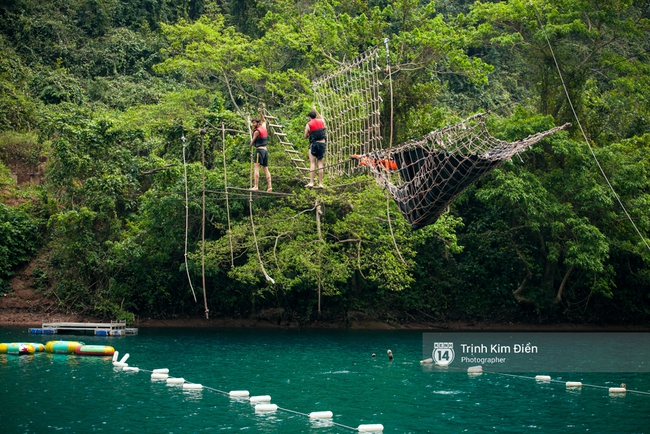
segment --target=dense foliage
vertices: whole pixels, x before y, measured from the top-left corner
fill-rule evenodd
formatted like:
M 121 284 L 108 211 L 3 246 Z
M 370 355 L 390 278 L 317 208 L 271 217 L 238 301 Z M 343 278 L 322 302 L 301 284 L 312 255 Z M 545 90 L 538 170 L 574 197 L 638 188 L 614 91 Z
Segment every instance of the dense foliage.
M 41 252 L 35 280 L 39 289 L 56 297 L 63 309 L 114 318 L 202 316 L 206 306 L 211 316 L 245 317 L 281 307 L 286 319 L 302 322 L 347 318 L 356 311 L 387 321 L 439 320 L 636 323 L 650 320 L 650 103 L 650 4 L 645 0 L 614 1 L 546 0 L 471 1 L 242 0 L 16 0 L 0 6 L 0 272 L 0 292 L 9 291 L 8 279 Z M 311 82 L 369 47 L 389 41 L 393 99 L 384 93 L 383 135 L 397 144 L 486 109 L 492 112 L 490 129 L 495 136 L 510 141 L 571 121 L 572 130 L 553 135 L 475 184 L 432 226 L 413 232 L 390 200 L 365 175 L 342 181 L 340 186 L 322 191 L 305 189 L 289 158 L 271 143 L 271 167 L 275 190 L 293 195 L 248 200 L 248 195 L 224 194 L 226 186 L 249 187 L 251 177 L 248 117 L 264 106 L 284 121 L 285 130 L 307 157 L 302 131 L 312 101 Z M 40 186 L 15 182 L 12 173 L 33 171 L 46 160 Z

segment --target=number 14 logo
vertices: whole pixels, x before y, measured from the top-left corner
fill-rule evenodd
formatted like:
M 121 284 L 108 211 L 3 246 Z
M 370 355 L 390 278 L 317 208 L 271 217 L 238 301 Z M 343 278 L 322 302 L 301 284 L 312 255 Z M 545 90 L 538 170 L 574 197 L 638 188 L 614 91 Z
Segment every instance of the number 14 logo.
M 453 348 L 453 343 L 449 342 L 434 342 L 434 348 L 432 354 L 432 358 L 435 364 L 445 366 L 450 364 L 453 362 L 455 354 Z

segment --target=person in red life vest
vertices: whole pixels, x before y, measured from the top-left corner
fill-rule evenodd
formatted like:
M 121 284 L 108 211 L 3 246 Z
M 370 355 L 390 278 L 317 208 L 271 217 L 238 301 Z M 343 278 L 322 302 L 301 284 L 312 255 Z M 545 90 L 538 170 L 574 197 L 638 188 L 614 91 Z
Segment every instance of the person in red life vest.
M 254 159 L 254 185 L 250 190 L 258 190 L 260 165 L 263 169 L 267 180 L 267 191 L 272 192 L 272 179 L 268 167 L 268 152 L 266 147 L 268 142 L 268 133 L 266 129 L 266 122 L 261 108 L 258 109 L 260 117 L 251 120 L 254 129 L 250 145 L 256 148 Z
M 366 156 L 355 155 L 354 154 L 351 158 L 359 161 L 359 164 L 365 166 L 380 167 L 388 171 L 397 170 L 397 165 L 395 161 L 391 158 L 373 158 Z
M 323 118 L 314 107 L 309 113 L 308 116 L 310 119 L 305 128 L 304 135 L 305 138 L 309 138 L 310 181 L 307 187 L 314 187 L 314 176 L 316 169 L 316 165 L 318 165 L 318 170 L 319 188 L 323 188 L 323 176 L 324 172 L 323 167 L 323 159 L 325 155 L 326 127 Z

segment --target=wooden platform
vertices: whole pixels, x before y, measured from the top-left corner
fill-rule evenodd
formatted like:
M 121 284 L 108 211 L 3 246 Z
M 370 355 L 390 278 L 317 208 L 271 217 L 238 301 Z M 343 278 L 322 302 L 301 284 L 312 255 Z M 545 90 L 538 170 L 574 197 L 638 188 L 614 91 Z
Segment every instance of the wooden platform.
M 92 334 L 98 336 L 123 336 L 129 334 L 137 334 L 137 328 L 126 328 L 126 322 L 112 321 L 109 323 L 91 323 L 69 322 L 47 322 L 42 323 L 42 328 L 30 328 L 29 331 L 32 334 Z

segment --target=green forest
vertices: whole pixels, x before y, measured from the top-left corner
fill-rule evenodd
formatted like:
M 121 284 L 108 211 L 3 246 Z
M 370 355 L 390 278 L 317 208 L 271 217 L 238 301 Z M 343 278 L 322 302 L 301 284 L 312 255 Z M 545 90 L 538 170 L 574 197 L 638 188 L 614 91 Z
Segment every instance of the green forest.
M 29 267 L 34 289 L 57 302 L 60 310 L 110 319 L 213 317 L 246 318 L 274 308 L 292 322 L 344 321 L 359 313 L 387 323 L 467 321 L 534 323 L 642 324 L 650 318 L 650 0 L 511 0 L 507 1 L 431 0 L 9 0 L 0 9 L 0 296 L 12 293 L 11 279 Z M 305 160 L 309 142 L 302 136 L 314 99 L 313 82 L 375 45 L 380 48 L 382 90 L 382 137 L 396 145 L 488 110 L 490 134 L 508 142 L 570 122 L 572 127 L 547 137 L 470 186 L 435 223 L 415 231 L 368 173 L 337 180 L 325 177 L 326 190 L 310 189 L 272 136 L 268 146 L 274 191 L 286 195 L 225 195 L 226 186 L 251 187 L 250 120 L 261 106 L 279 119 Z M 267 189 L 263 174 L 259 189 Z

